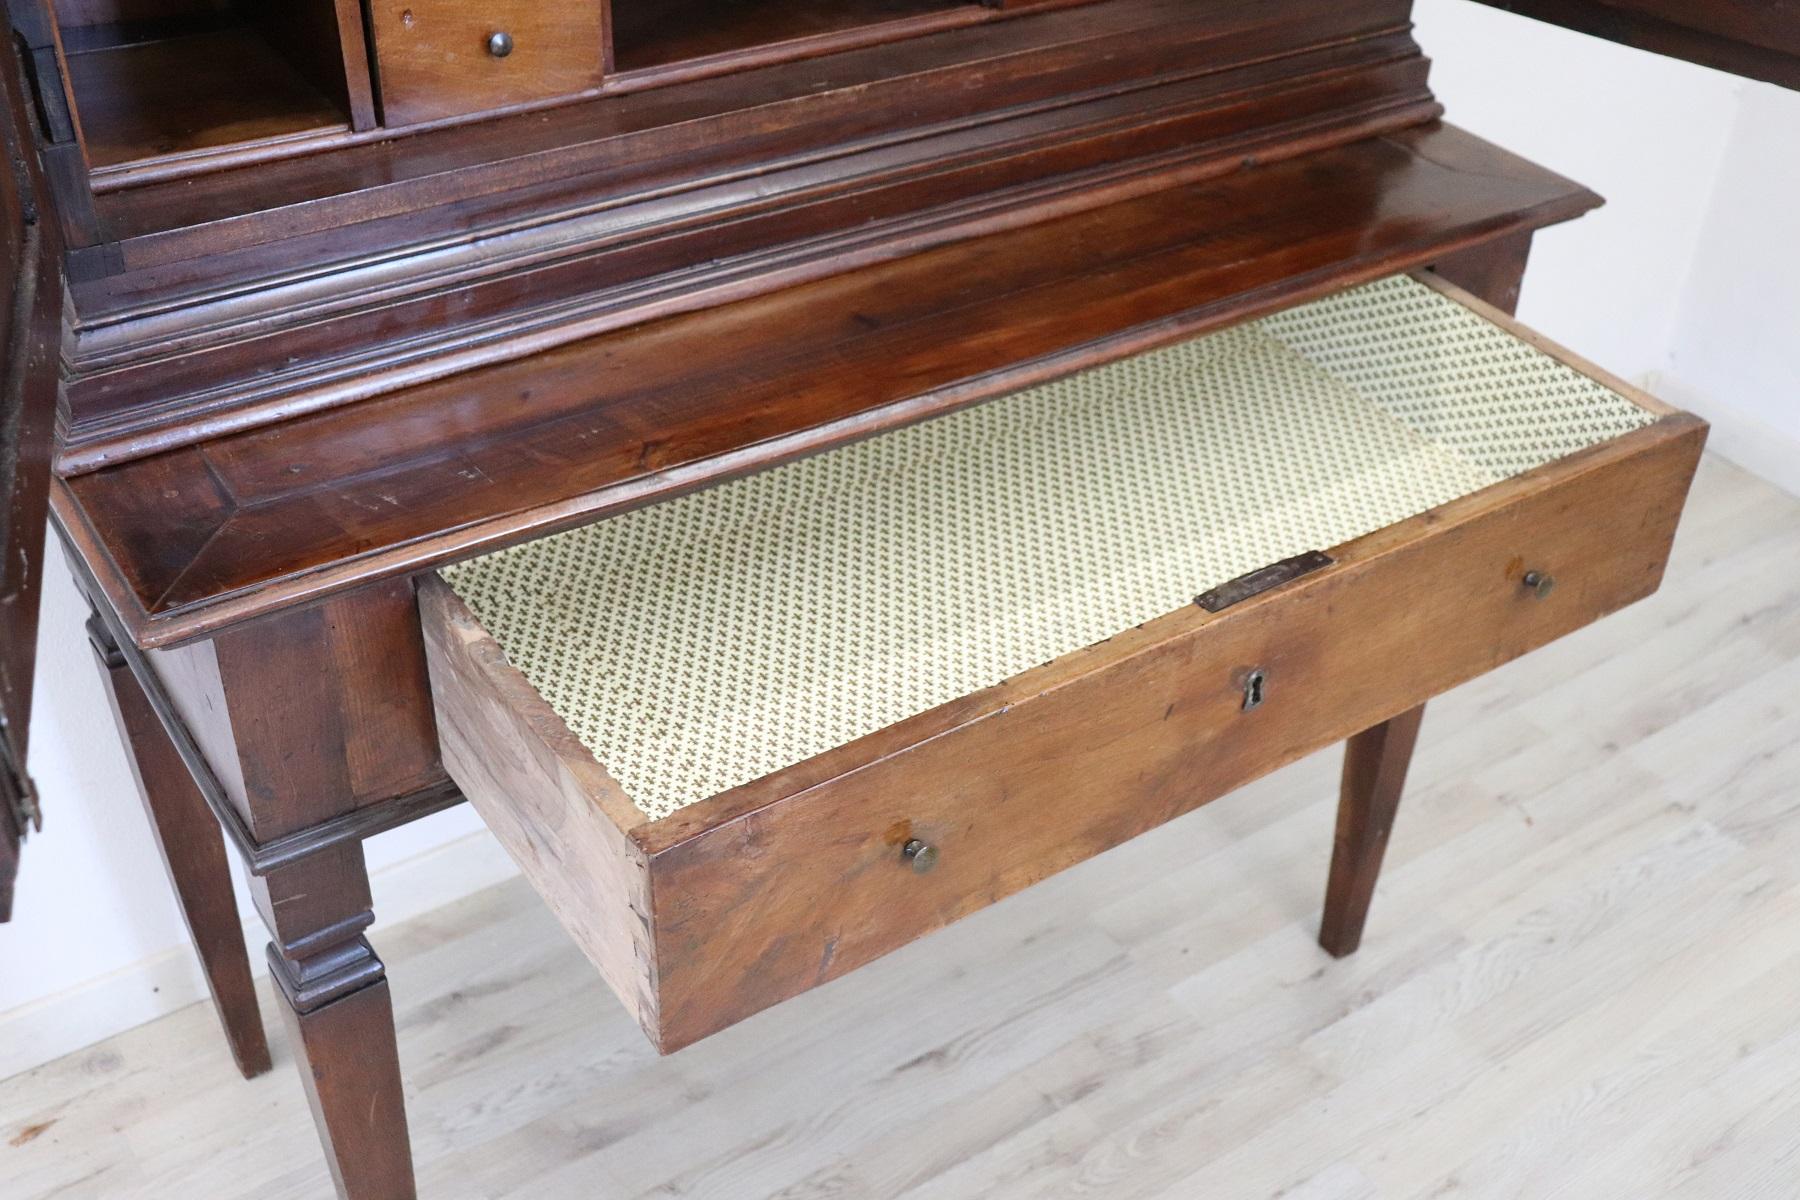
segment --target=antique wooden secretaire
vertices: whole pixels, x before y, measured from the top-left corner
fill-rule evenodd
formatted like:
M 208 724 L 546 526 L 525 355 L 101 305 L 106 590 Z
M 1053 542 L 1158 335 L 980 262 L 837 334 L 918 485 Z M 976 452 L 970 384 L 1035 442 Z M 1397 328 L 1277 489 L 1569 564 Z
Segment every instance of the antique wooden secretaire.
M 390 1000 L 375 950 L 362 838 L 470 799 L 656 1045 L 672 1052 L 1337 740 L 1350 744 L 1321 940 L 1333 955 L 1356 948 L 1426 700 L 1656 589 L 1706 430 L 1510 320 L 1533 231 L 1584 213 L 1597 196 L 1442 122 L 1405 0 L 575 0 L 9 0 L 4 74 L 5 476 L 0 907 L 40 803 L 23 771 L 45 509 L 93 606 L 92 639 L 233 1050 L 246 1074 L 269 1063 L 227 878 L 227 842 L 248 867 L 305 1082 L 342 1195 L 389 1198 L 414 1194 Z M 1523 0 L 1502 7 L 1755 77 L 1800 87 L 1800 23 L 1785 3 Z

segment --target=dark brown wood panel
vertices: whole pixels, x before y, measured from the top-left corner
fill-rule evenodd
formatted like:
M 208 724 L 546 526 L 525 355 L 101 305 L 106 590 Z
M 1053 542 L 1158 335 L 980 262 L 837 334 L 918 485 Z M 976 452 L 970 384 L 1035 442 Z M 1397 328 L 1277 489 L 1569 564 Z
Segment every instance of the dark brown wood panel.
M 1642 49 L 1800 90 L 1800 4 L 1792 0 L 1479 0 L 1499 8 Z
M 1485 242 L 1468 250 L 1441 258 L 1432 264 L 1433 272 L 1505 313 L 1514 314 L 1519 304 L 1524 274 L 1532 246 L 1534 232 L 1530 230 Z
M 321 93 L 330 97 L 338 110 L 348 115 L 353 129 L 370 130 L 376 122 L 362 0 L 236 0 L 236 10 Z
M 45 521 L 63 325 L 62 237 L 39 157 L 39 138 L 11 40 L 0 46 L 0 922 L 10 918 L 21 841 L 41 820 L 35 791 L 26 773 L 44 553 Z
M 411 580 L 395 579 L 335 598 L 329 603 L 285 610 L 207 640 L 152 656 L 158 678 L 250 834 L 262 843 L 299 834 L 335 816 L 416 792 L 442 780 L 428 697 L 429 687 Z
M 1598 202 L 1592 193 L 1451 128 L 1436 127 L 1309 156 L 951 246 L 736 304 L 655 322 L 355 406 L 66 480 L 58 487 L 57 511 L 141 645 L 170 644 L 294 602 L 542 534 L 1411 266 L 1488 239 L 1570 218 Z
M 1000 685 L 639 829 L 635 837 L 649 848 L 661 1049 L 670 1052 L 850 970 L 1303 756 L 1390 717 L 1655 591 L 1706 433 L 1701 421 L 1677 417 L 1333 551 L 1340 564 L 1215 615 L 1196 608 L 1168 616 Z M 1551 565 L 1564 586 L 1543 602 L 1520 583 L 1528 562 Z M 1265 703 L 1243 712 L 1244 675 L 1259 667 L 1267 677 Z M 901 848 L 916 838 L 938 852 L 928 874 L 911 870 Z
M 341 278 L 303 277 L 265 290 L 252 302 L 230 295 L 89 333 L 88 352 L 125 337 L 112 354 L 85 360 L 68 387 L 74 445 L 63 457 L 71 471 L 342 404 L 661 315 L 721 302 L 1161 187 L 1235 170 L 1249 154 L 1268 162 L 1416 123 L 1437 113 L 1425 90 L 1425 62 L 1408 52 L 1394 58 L 1383 44 L 1329 76 L 1269 86 L 1267 64 L 1161 89 L 1155 106 L 1136 93 L 1076 108 L 1016 114 L 984 131 L 994 144 L 964 145 L 960 134 L 924 137 L 863 154 L 837 175 L 800 163 L 621 208 L 604 207 L 556 228 L 531 228 L 445 246 L 419 257 L 406 284 L 394 288 L 386 264 L 369 264 Z M 1258 90 L 1256 130 L 1245 132 L 1243 86 Z M 621 168 L 611 183 L 625 189 L 641 163 Z M 152 350 L 140 325 L 168 334 Z M 487 269 L 517 256 L 527 260 L 515 271 Z
M 1141 21 L 1163 1 L 1128 0 L 1103 24 L 1001 55 L 995 45 L 914 61 L 935 37 L 894 45 L 852 72 L 838 54 L 791 80 L 775 69 L 600 103 L 586 127 L 547 112 L 508 142 L 489 144 L 496 122 L 462 130 L 451 152 L 483 147 L 510 162 L 467 163 L 415 143 L 359 195 L 322 197 L 219 221 L 204 220 L 204 182 L 176 196 L 191 225 L 123 240 L 87 260 L 75 295 L 82 317 L 68 390 L 70 445 L 61 462 L 71 472 L 394 390 L 684 307 L 693 308 L 1066 211 L 1258 161 L 1267 162 L 1423 122 L 1439 114 L 1426 86 L 1426 65 L 1391 1 L 1273 11 L 1238 5 L 1192 10 L 1151 30 L 1117 27 L 1126 15 Z M 313 179 L 362 151 L 343 150 L 307 165 Z M 546 129 L 575 140 L 542 153 Z
M 58 18 L 68 27 L 137 24 L 183 18 L 199 18 L 213 15 L 220 8 L 216 0 L 53 0 Z
M 82 119 L 90 163 L 98 169 L 149 159 L 192 154 L 241 143 L 289 137 L 348 126 L 348 112 L 294 67 L 256 31 L 248 27 L 232 27 L 68 54 L 71 85 Z
M 976 17 L 983 13 L 982 5 L 964 0 L 836 0 L 830 3 L 795 4 L 787 0 L 611 0 L 615 67 L 622 72 L 769 46 L 804 38 L 814 38 L 961 9 Z
M 100 239 L 99 222 L 88 186 L 89 171 L 79 117 L 69 85 L 62 31 L 50 0 L 8 0 L 5 11 L 21 58 L 29 74 L 40 83 L 35 98 L 44 138 L 38 150 L 43 172 L 56 200 L 51 206 L 61 227 L 63 241 L 70 251 L 64 262 L 90 248 Z
M 164 234 L 154 262 L 208 256 L 250 241 L 285 240 L 301 229 L 332 228 L 402 211 L 418 213 L 422 237 L 438 236 L 456 223 L 430 221 L 430 210 L 457 199 L 514 188 L 533 180 L 593 178 L 642 152 L 642 144 L 620 147 L 620 135 L 654 133 L 652 140 L 712 155 L 752 133 L 788 134 L 790 148 L 806 141 L 791 130 L 849 120 L 851 136 L 868 136 L 871 122 L 893 130 L 911 124 L 900 104 L 936 102 L 931 110 L 977 118 L 984 110 L 1049 95 L 1033 82 L 1047 69 L 1064 89 L 1146 82 L 1160 69 L 1141 52 L 1186 56 L 1188 73 L 1202 73 L 1242 58 L 1231 47 L 1285 54 L 1300 46 L 1405 30 L 1406 0 L 1295 0 L 1275 11 L 1257 0 L 1219 0 L 1200 11 L 1188 0 L 1115 0 L 1021 20 L 1000 21 L 943 35 L 718 78 L 464 125 L 359 141 L 331 155 L 329 160 L 274 163 L 105 196 L 99 212 L 111 237 L 124 243 Z M 780 153 L 780 143 L 743 143 L 743 159 L 767 167 Z M 126 265 L 150 265 L 141 244 Z M 964 93 L 948 104 L 940 91 L 953 84 Z M 1101 60 L 1123 54 L 1129 74 Z

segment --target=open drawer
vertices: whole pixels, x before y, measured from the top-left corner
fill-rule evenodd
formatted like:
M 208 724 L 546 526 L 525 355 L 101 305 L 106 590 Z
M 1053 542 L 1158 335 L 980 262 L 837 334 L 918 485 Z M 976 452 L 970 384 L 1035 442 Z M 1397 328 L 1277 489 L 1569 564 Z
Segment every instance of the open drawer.
M 1649 594 L 1656 589 L 1706 432 L 1702 421 L 1671 411 L 1521 331 L 1502 315 L 1429 276 L 1401 276 L 714 488 L 448 568 L 419 593 L 445 766 L 661 1050 L 671 1051 L 820 983 Z

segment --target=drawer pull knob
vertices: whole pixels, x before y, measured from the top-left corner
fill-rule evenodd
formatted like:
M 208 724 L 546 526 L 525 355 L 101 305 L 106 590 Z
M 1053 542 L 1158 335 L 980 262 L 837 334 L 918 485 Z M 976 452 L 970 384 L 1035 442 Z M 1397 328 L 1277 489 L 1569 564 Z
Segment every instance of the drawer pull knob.
M 909 862 L 914 872 L 918 874 L 924 874 L 932 870 L 938 860 L 939 852 L 936 847 L 917 839 L 910 839 L 902 848 L 903 857 Z
M 1533 570 L 1526 573 L 1522 580 L 1524 587 L 1532 592 L 1538 600 L 1547 599 L 1553 591 L 1556 585 L 1555 577 L 1547 573 Z
M 506 58 L 514 51 L 514 40 L 511 34 L 502 30 L 491 34 L 487 42 L 488 51 L 493 58 Z
M 1265 703 L 1267 690 L 1267 672 L 1260 667 L 1249 671 L 1245 678 L 1243 692 L 1244 696 L 1242 710 L 1248 712 L 1258 709 Z

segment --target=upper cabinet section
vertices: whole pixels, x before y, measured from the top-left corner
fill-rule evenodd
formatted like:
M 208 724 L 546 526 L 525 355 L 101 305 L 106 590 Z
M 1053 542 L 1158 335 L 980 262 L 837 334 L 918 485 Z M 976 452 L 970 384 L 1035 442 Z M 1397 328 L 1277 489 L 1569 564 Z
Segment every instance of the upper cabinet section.
M 486 0 L 7 0 L 32 49 L 44 49 L 32 29 L 54 33 L 54 70 L 58 70 L 88 182 L 97 194 L 298 156 L 485 117 L 626 94 L 844 52 L 883 50 L 903 69 L 920 39 L 1016 17 L 1112 7 L 1115 0 Z M 1496 7 L 1761 79 L 1800 88 L 1800 0 L 1483 0 Z M 1326 27 L 1310 0 L 1248 6 L 1236 0 L 1193 0 L 1178 19 L 1233 24 L 1249 9 L 1296 31 L 1290 40 L 1303 43 L 1308 26 Z M 1394 21 L 1403 29 L 1407 5 L 1396 0 Z M 1370 10 L 1369 0 L 1347 0 L 1346 10 Z
M 550 3 L 532 0 L 369 0 L 369 17 L 384 121 L 390 125 L 410 125 L 479 112 L 498 110 L 591 92 L 601 84 L 605 42 L 603 0 Z
M 457 0 L 9 0 L 14 25 L 48 34 L 27 39 L 53 49 L 92 190 L 100 193 L 307 154 L 461 120 L 583 100 L 908 38 L 1044 9 L 1096 4 L 1101 0 L 729 0 Z
M 1009 0 L 1002 7 L 940 0 L 492 0 L 482 8 L 457 0 L 268 0 L 255 12 L 159 0 L 162 16 L 80 26 L 64 11 L 59 54 L 177 55 L 166 71 L 74 70 L 91 153 L 113 147 L 93 173 L 92 219 L 67 260 L 77 324 L 66 358 L 61 470 L 78 473 L 524 356 L 648 320 L 747 297 L 973 237 L 1419 125 L 1439 116 L 1404 0 Z M 300 32 L 278 36 L 268 22 L 279 6 Z M 206 39 L 236 39 L 212 62 Z

